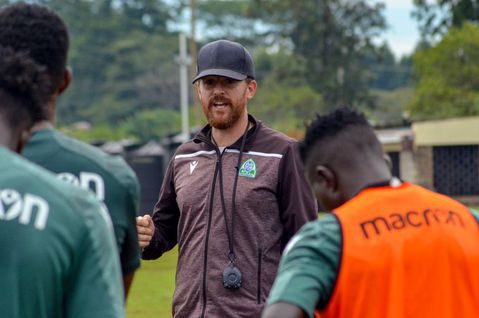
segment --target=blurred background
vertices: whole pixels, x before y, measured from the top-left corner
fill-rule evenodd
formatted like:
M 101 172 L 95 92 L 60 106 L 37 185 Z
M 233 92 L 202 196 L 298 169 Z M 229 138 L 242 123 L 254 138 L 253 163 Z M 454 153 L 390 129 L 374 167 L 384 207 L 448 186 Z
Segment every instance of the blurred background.
M 58 126 L 68 134 L 93 144 L 112 154 L 122 155 L 138 174 L 142 188 L 142 211 L 150 211 L 156 201 L 166 163 L 178 145 L 205 123 L 201 109 L 195 98 L 191 78 L 196 68 L 194 63 L 197 50 L 203 43 L 220 38 L 240 41 L 254 54 L 259 89 L 248 110 L 269 125 L 297 139 L 301 139 L 304 125 L 315 113 L 329 111 L 340 105 L 351 105 L 367 114 L 392 162 L 395 175 L 459 199 L 471 205 L 479 205 L 479 0 L 182 0 L 39 0 L 30 2 L 47 4 L 62 16 L 69 28 L 71 39 L 69 62 L 75 76 L 72 84 L 58 104 Z M 135 281 L 128 305 L 129 317 L 166 317 L 170 315 L 176 256 L 176 250 L 155 262 L 145 262 Z M 180 52 L 181 33 L 185 38 L 184 49 Z M 18 1 L 0 0 L 0 5 Z M 180 68 L 187 77 L 180 77 Z
M 479 112 L 478 86 L 479 74 L 478 2 L 473 0 L 440 0 L 436 1 L 406 0 L 239 0 L 235 1 L 181 0 L 39 0 L 34 2 L 45 4 L 59 12 L 68 25 L 71 36 L 69 62 L 74 74 L 74 82 L 59 104 L 59 125 L 78 137 L 88 141 L 98 141 L 130 139 L 141 142 L 159 140 L 169 134 L 181 131 L 179 66 L 176 60 L 179 51 L 178 36 L 181 31 L 186 35 L 188 53 L 194 61 L 197 49 L 207 41 L 222 38 L 240 41 L 254 54 L 260 90 L 249 110 L 268 124 L 292 136 L 300 136 L 304 120 L 316 112 L 329 110 L 340 104 L 348 104 L 367 112 L 374 124 L 380 126 L 402 125 L 411 121 L 473 115 Z M 190 127 L 203 124 L 203 116 L 194 105 L 193 85 L 189 85 Z M 194 74 L 195 66 L 193 62 L 189 67 L 189 75 Z M 17 1 L 0 0 L 0 4 Z

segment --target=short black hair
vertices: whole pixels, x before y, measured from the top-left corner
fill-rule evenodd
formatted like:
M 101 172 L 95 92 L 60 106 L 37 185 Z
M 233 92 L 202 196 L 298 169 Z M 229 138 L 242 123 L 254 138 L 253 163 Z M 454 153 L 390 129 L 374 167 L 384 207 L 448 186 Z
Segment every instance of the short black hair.
M 0 46 L 0 112 L 5 123 L 12 129 L 18 128 L 20 126 L 27 126 L 31 125 L 43 116 L 42 106 L 49 97 L 49 80 L 45 67 L 37 64 L 24 52 L 15 52 L 12 48 Z
M 69 41 L 67 27 L 61 18 L 54 12 L 46 6 L 35 4 L 17 3 L 15 4 L 7 5 L 0 8 L 0 45 L 13 48 L 16 52 L 26 52 L 37 64 L 45 66 L 51 81 L 51 94 L 55 91 L 63 80 L 63 75 L 66 67 Z
M 317 114 L 315 118 L 307 128 L 304 139 L 300 144 L 299 148 L 302 161 L 306 164 L 309 157 L 313 154 L 314 150 L 319 146 L 332 140 L 338 144 L 341 143 L 346 148 L 348 146 L 353 148 L 356 153 L 363 149 L 372 150 L 379 154 L 383 153 L 381 146 L 376 136 L 373 128 L 364 114 L 346 106 L 342 106 L 334 111 L 325 115 Z

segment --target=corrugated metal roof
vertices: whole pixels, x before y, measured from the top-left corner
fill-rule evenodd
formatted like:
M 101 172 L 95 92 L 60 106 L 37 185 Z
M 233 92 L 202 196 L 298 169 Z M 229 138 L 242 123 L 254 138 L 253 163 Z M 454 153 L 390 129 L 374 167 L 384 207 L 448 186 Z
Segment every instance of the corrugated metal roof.
M 161 156 L 166 154 L 166 150 L 165 149 L 160 143 L 154 141 L 150 141 L 145 144 L 139 148 L 135 150 L 132 154 L 136 156 Z

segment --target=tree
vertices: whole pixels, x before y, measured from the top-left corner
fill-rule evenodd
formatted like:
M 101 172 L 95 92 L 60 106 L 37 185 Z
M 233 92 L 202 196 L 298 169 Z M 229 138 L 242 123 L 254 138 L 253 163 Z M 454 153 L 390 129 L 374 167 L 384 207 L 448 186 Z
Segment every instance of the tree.
M 177 111 L 161 109 L 156 110 L 146 110 L 138 113 L 128 119 L 122 126 L 128 134 L 136 137 L 139 141 L 144 142 L 151 140 L 159 140 L 168 134 L 174 132 L 180 133 L 181 127 L 181 114 Z
M 260 22 L 259 18 L 255 13 L 252 7 L 250 0 L 236 0 L 234 1 L 199 1 L 197 7 L 197 18 L 203 30 L 203 41 L 208 41 L 212 39 L 224 38 L 240 42 L 244 45 L 252 47 L 263 42 L 264 37 L 261 31 L 256 27 Z
M 443 36 L 452 27 L 460 27 L 465 21 L 479 21 L 479 0 L 436 0 L 432 2 L 427 0 L 414 0 L 414 4 L 416 8 L 412 15 L 419 21 L 419 29 L 421 34 L 424 39 L 429 40 Z
M 452 28 L 436 46 L 418 51 L 414 57 L 414 72 L 417 81 L 413 100 L 408 109 L 410 116 L 414 119 L 454 117 L 460 116 L 479 115 L 479 26 L 471 23 L 466 23 L 460 28 Z
M 322 96 L 308 85 L 306 80 L 303 75 L 304 73 L 305 64 L 302 58 L 295 55 L 289 50 L 280 46 L 276 52 L 269 52 L 264 48 L 258 48 L 255 52 L 254 56 L 256 69 L 256 75 L 258 82 L 258 89 L 256 95 L 248 108 L 249 111 L 272 127 L 297 138 L 302 137 L 301 133 L 304 129 L 304 120 L 313 116 L 317 112 L 325 110 Z
M 73 71 L 73 81 L 71 86 L 59 100 L 58 113 L 59 124 L 68 124 L 81 120 L 87 120 L 96 125 L 103 124 L 116 125 L 140 110 L 160 107 L 173 108 L 179 103 L 177 65 L 172 62 L 178 46 L 176 34 L 169 31 L 167 27 L 172 18 L 171 13 L 173 6 L 165 0 L 33 0 L 31 2 L 47 5 L 63 18 L 68 28 L 70 36 L 69 64 Z M 0 0 L 3 4 L 16 1 Z
M 163 106 L 169 104 L 172 100 L 167 98 L 163 104 L 159 99 L 152 102 L 151 86 L 162 87 L 155 92 L 166 91 L 164 83 L 177 78 L 172 70 L 176 66 L 172 63 L 165 63 L 165 74 L 173 74 L 173 76 L 161 77 L 159 61 L 172 61 L 178 44 L 173 41 L 174 35 L 168 33 L 166 27 L 169 17 L 167 8 L 162 1 L 142 0 L 100 0 L 96 1 L 76 0 L 44 0 L 64 18 L 71 36 L 70 63 L 73 70 L 74 80 L 71 87 L 60 101 L 59 110 L 59 117 L 62 123 L 69 123 L 79 120 L 88 120 L 95 124 L 104 123 L 115 124 L 141 109 Z M 167 96 L 178 96 L 170 84 Z
M 176 35 L 147 34 L 141 31 L 137 30 L 125 34 L 126 36 L 111 43 L 106 51 L 110 57 L 109 63 L 103 67 L 104 81 L 99 91 L 101 95 L 86 109 L 81 113 L 94 123 L 105 122 L 113 123 L 124 120 L 142 110 L 159 108 L 172 109 L 178 108 L 179 100 L 178 84 L 179 80 L 177 64 L 173 62 L 178 43 Z
M 362 65 L 363 56 L 375 52 L 376 45 L 371 41 L 386 28 L 382 14 L 383 4 L 371 4 L 365 0 L 316 0 L 306 1 L 284 0 L 258 0 L 212 1 L 205 0 L 198 2 L 197 20 L 207 34 L 216 38 L 221 37 L 237 40 L 253 48 L 263 45 L 273 48 L 280 46 L 289 48 L 292 54 L 305 62 L 302 76 L 307 79 L 307 83 L 324 97 L 325 102 L 332 107 L 342 103 L 356 105 L 367 104 L 373 102 L 368 93 L 368 85 L 371 75 Z
M 376 99 L 377 107 L 372 111 L 367 111 L 366 114 L 375 126 L 402 126 L 407 125 L 407 119 L 405 115 L 405 105 L 408 105 L 411 101 L 413 95 L 413 91 L 412 87 L 403 87 L 393 90 L 372 90 L 373 95 Z
M 370 71 L 370 75 L 369 88 L 383 90 L 394 90 L 398 88 L 410 85 L 412 73 L 412 56 L 404 56 L 398 62 L 386 42 L 384 44 L 374 51 L 370 52 L 366 52 L 361 63 L 364 68 Z
M 271 26 L 271 32 L 290 43 L 294 53 L 302 57 L 306 64 L 305 75 L 310 85 L 323 96 L 325 103 L 332 108 L 339 104 L 360 105 L 368 104 L 373 105 L 368 91 L 369 72 L 363 68 L 361 62 L 366 52 L 374 51 L 375 47 L 372 40 L 385 29 L 385 21 L 381 13 L 384 7 L 383 3 L 371 5 L 368 1 L 324 0 L 306 1 L 284 0 L 276 0 L 264 1 L 256 0 L 255 2 L 262 13 L 262 17 Z

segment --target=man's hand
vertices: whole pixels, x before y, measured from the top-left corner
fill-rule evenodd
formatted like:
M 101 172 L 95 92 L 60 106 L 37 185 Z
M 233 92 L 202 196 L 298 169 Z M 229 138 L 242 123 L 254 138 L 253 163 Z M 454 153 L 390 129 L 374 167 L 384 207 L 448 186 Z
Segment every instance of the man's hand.
M 138 239 L 140 247 L 142 250 L 147 247 L 150 243 L 151 240 L 154 233 L 155 227 L 152 219 L 150 215 L 147 214 L 143 216 L 138 216 L 136 219 L 137 230 L 138 234 Z

